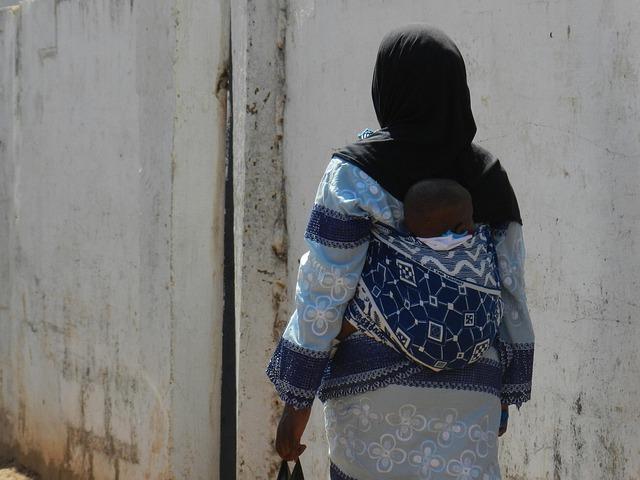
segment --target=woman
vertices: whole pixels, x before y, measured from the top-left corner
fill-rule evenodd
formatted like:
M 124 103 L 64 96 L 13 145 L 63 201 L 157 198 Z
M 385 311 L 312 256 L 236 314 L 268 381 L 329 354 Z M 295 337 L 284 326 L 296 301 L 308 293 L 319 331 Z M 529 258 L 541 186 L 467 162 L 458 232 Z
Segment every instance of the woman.
M 526 305 L 523 280 L 524 251 L 518 203 L 503 169 L 490 153 L 471 143 L 476 131 L 471 109 L 464 62 L 455 44 L 441 31 L 418 24 L 390 32 L 382 41 L 374 70 L 372 94 L 380 130 L 334 154 L 320 184 L 305 236 L 310 250 L 301 260 L 296 295 L 296 308 L 267 370 L 286 406 L 278 428 L 276 450 L 285 459 L 296 459 L 305 448 L 300 442 L 316 394 L 325 404 L 325 421 L 333 479 L 501 479 L 497 456 L 497 441 L 502 415 L 510 403 L 519 406 L 530 398 L 533 351 L 533 334 Z M 330 353 L 339 334 L 345 306 L 352 297 L 364 264 L 371 232 L 380 222 L 402 230 L 403 196 L 411 185 L 425 178 L 451 178 L 461 183 L 472 194 L 475 221 L 492 226 L 502 284 L 504 313 L 497 340 L 479 361 L 461 370 L 434 372 L 419 366 L 393 350 L 356 331 L 341 341 L 330 359 Z

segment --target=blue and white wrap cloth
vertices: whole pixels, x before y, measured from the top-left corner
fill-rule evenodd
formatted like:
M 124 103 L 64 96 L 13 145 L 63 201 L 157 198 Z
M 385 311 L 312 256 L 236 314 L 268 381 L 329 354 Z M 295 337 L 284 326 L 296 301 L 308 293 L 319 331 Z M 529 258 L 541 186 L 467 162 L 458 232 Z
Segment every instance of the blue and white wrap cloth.
M 361 333 L 353 334 L 336 347 L 335 337 L 339 334 L 346 307 L 353 298 L 367 258 L 369 243 L 376 225 L 386 224 L 401 232 L 404 213 L 402 204 L 359 168 L 334 157 L 327 167 L 319 186 L 305 236 L 308 252 L 301 257 L 295 293 L 295 309 L 267 368 L 267 373 L 282 400 L 298 409 L 310 407 L 316 395 L 325 400 L 383 388 L 390 385 L 421 386 L 425 395 L 436 389 L 449 389 L 454 397 L 459 390 L 493 393 L 504 403 L 519 405 L 530 398 L 534 345 L 534 336 L 527 308 L 524 280 L 524 247 L 521 224 L 514 222 L 490 232 L 495 244 L 504 313 L 495 342 L 477 362 L 462 369 L 436 372 L 421 366 L 396 350 Z
M 411 235 L 405 234 L 387 225 L 377 223 L 373 226 L 367 257 L 354 297 L 348 304 L 344 318 L 365 334 L 403 353 L 412 361 L 436 371 L 462 368 L 479 360 L 494 341 L 502 314 L 501 290 L 491 234 L 487 226 L 479 226 L 474 235 L 460 246 L 446 251 L 434 250 Z

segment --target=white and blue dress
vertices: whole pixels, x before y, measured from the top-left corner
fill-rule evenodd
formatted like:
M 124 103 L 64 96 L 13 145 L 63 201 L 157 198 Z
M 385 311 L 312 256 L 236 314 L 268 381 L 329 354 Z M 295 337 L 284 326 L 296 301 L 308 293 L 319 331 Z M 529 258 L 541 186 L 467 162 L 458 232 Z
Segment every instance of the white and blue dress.
M 501 403 L 520 405 L 530 398 L 534 337 L 526 303 L 523 278 L 524 248 L 521 225 L 514 222 L 492 230 L 501 285 L 503 315 L 496 342 L 474 363 L 461 369 L 434 371 L 419 365 L 394 349 L 359 332 L 338 343 L 335 339 L 340 331 L 345 310 L 355 293 L 366 258 L 372 230 L 385 224 L 402 231 L 403 205 L 358 167 L 334 157 L 330 162 L 320 183 L 305 236 L 310 251 L 301 258 L 295 296 L 296 308 L 267 368 L 267 373 L 284 402 L 297 408 L 310 407 L 316 395 L 323 401 L 332 479 L 372 480 L 417 478 L 430 480 L 465 479 L 497 480 L 501 478 L 497 457 L 497 440 Z

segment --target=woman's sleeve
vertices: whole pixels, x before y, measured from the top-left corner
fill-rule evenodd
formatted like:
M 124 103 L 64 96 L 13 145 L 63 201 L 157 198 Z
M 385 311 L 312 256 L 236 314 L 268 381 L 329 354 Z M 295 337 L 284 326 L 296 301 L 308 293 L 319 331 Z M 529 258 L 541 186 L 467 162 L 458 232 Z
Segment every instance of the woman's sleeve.
M 498 264 L 502 285 L 502 297 L 504 305 L 503 317 L 499 329 L 498 350 L 499 348 L 503 370 L 501 401 L 505 404 L 514 404 L 519 406 L 530 399 L 533 367 L 534 345 L 534 334 L 528 310 L 525 291 L 524 274 L 525 251 L 521 225 L 516 222 L 512 222 L 504 229 L 497 230 L 494 234 Z
M 366 257 L 369 242 L 372 219 L 390 220 L 398 207 L 380 187 L 377 183 L 355 166 L 334 158 L 330 163 L 320 183 L 305 234 L 305 238 L 309 251 L 301 258 L 295 293 L 295 310 L 272 357 L 267 370 L 267 374 L 284 402 L 298 409 L 311 406 L 329 358 L 332 342 L 341 330 L 342 319 L 347 304 L 354 294 Z

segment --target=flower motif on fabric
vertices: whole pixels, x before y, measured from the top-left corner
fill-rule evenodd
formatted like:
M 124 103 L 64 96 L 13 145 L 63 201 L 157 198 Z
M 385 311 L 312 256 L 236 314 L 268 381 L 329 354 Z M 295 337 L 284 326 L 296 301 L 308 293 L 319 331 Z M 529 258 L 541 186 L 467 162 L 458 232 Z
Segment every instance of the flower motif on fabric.
M 348 414 L 349 413 L 349 409 L 347 404 L 342 400 L 344 399 L 336 398 L 338 399 L 333 399 L 331 404 L 332 406 L 331 410 L 337 417 L 341 417 Z
M 439 446 L 446 447 L 451 445 L 456 437 L 463 437 L 466 433 L 466 425 L 461 421 L 457 421 L 457 411 L 453 409 L 446 410 L 442 419 L 438 418 L 434 418 L 430 419 L 427 426 L 428 430 L 437 434 L 437 441 Z
M 403 209 L 399 205 L 393 204 L 386 205 L 383 201 L 385 198 L 385 193 L 378 183 L 361 170 L 359 170 L 353 181 L 356 190 L 356 194 L 365 210 L 369 211 L 375 218 L 383 220 L 386 224 L 401 220 L 403 216 Z
M 474 452 L 470 450 L 466 450 L 461 454 L 460 459 L 451 459 L 447 465 L 447 473 L 452 476 L 457 480 L 472 480 L 481 479 L 482 469 L 479 465 L 476 464 L 476 456 Z
M 343 202 L 353 201 L 357 201 L 359 197 L 355 191 L 345 188 L 340 188 L 339 192 L 338 193 L 339 197 L 341 198 Z
M 511 263 L 504 255 L 498 255 L 498 266 L 500 270 L 502 280 L 504 285 L 510 290 L 515 290 L 518 288 L 517 279 L 513 276 L 518 270 L 518 266 L 515 262 Z
M 315 254 L 307 252 L 300 258 L 300 268 L 297 279 L 298 287 L 301 291 L 300 293 L 308 295 L 321 283 L 321 279 L 327 270 L 327 266 L 318 260 Z
M 355 187 L 357 192 L 368 200 L 378 200 L 383 198 L 384 193 L 380 186 L 370 177 L 363 171 L 359 170 L 355 179 L 354 180 Z
M 497 443 L 497 434 L 489 429 L 489 419 L 487 415 L 481 420 L 480 424 L 475 424 L 470 427 L 468 433 L 469 437 L 476 445 L 476 452 L 480 458 L 486 457 L 491 449 L 495 447 Z
M 435 443 L 429 440 L 427 440 L 421 444 L 419 451 L 411 451 L 408 456 L 409 463 L 414 466 L 419 468 L 419 474 L 421 479 L 425 480 L 429 480 L 433 472 L 438 473 L 443 472 L 446 466 L 443 457 L 436 455 L 437 447 Z
M 300 261 L 300 269 L 297 280 L 298 284 L 298 289 L 305 293 L 309 292 L 313 284 L 317 282 L 316 270 L 313 264 L 309 259 L 309 253 L 303 255 Z
M 511 323 L 515 326 L 519 326 L 523 323 L 520 314 L 516 308 L 513 308 L 510 313 Z
M 388 423 L 393 426 L 398 426 L 396 433 L 397 438 L 401 441 L 407 441 L 411 439 L 414 431 L 418 432 L 424 430 L 427 424 L 426 418 L 422 415 L 417 414 L 415 405 L 407 404 L 400 407 L 399 411 L 387 414 L 385 418 Z
M 320 284 L 323 288 L 330 290 L 330 294 L 332 299 L 337 302 L 344 302 L 352 297 L 359 279 L 359 275 L 353 274 L 346 274 L 342 272 L 337 268 L 333 267 L 330 271 L 322 274 L 321 273 Z
M 377 413 L 372 411 L 371 407 L 370 400 L 366 398 L 361 398 L 358 404 L 350 406 L 349 411 L 357 420 L 358 430 L 365 432 L 371 429 L 373 423 L 380 421 L 382 417 Z
M 336 308 L 332 304 L 331 298 L 326 296 L 319 296 L 314 304 L 307 305 L 303 313 L 303 320 L 312 324 L 311 329 L 315 335 L 321 336 L 327 333 L 329 325 L 337 321 L 339 316 Z
M 381 219 L 383 222 L 388 224 L 393 222 L 396 217 L 397 219 L 397 212 L 394 212 L 391 207 L 387 206 L 381 206 L 376 203 L 370 206 L 370 210 L 374 218 Z
M 498 267 L 502 281 L 503 289 L 511 294 L 504 296 L 505 304 L 505 316 L 513 326 L 519 326 L 527 322 L 528 318 L 528 312 L 521 310 L 521 305 L 526 304 L 526 296 L 524 288 L 524 276 L 523 272 L 524 254 L 524 246 L 521 235 L 511 234 L 506 230 L 496 230 L 494 234 Z
M 503 255 L 498 255 L 498 265 L 503 284 L 510 292 L 518 292 L 522 289 L 519 280 L 520 276 L 521 264 L 515 259 L 510 259 Z
M 406 452 L 402 449 L 396 447 L 396 440 L 394 436 L 390 434 L 385 434 L 380 437 L 380 441 L 369 444 L 368 451 L 369 457 L 374 460 L 376 460 L 376 468 L 378 472 L 385 473 L 390 472 L 395 464 L 399 464 L 405 461 L 407 456 Z
M 342 449 L 345 455 L 350 460 L 354 462 L 356 455 L 363 455 L 367 449 L 366 445 L 356 434 L 356 432 L 353 426 L 347 426 L 342 435 L 338 437 L 337 442 Z

